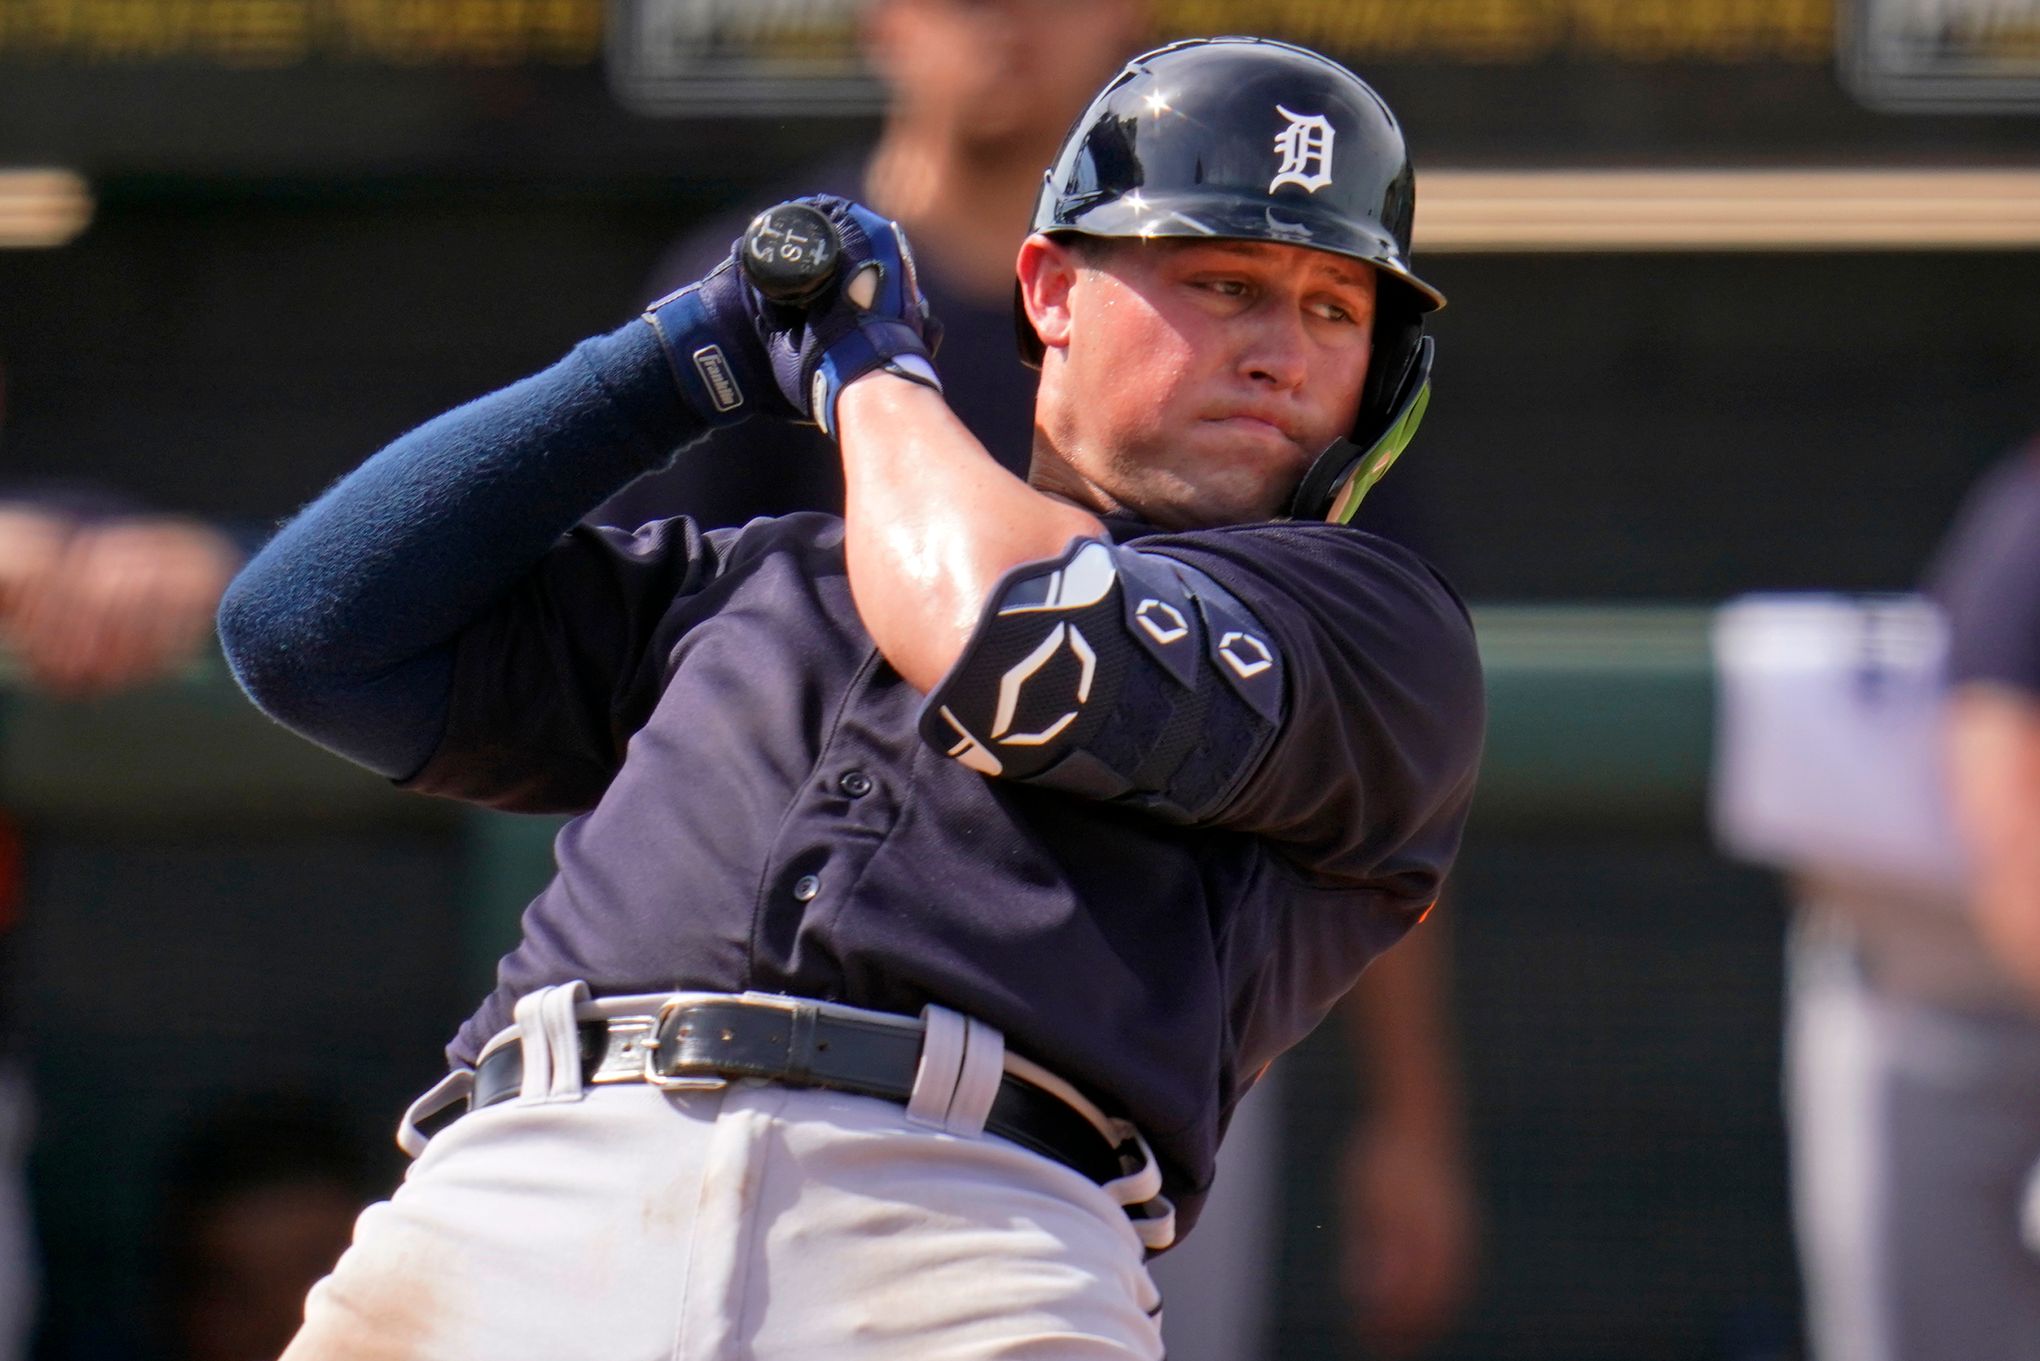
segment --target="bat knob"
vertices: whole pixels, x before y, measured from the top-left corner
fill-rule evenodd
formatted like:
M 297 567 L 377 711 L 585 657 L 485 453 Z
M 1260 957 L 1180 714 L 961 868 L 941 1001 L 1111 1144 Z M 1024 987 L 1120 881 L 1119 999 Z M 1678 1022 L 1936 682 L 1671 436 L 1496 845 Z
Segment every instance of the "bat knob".
M 778 304 L 799 305 L 812 299 L 827 287 L 835 275 L 841 251 L 840 239 L 833 224 L 820 211 L 801 203 L 789 201 L 758 213 L 744 232 L 741 257 L 746 276 L 762 296 Z

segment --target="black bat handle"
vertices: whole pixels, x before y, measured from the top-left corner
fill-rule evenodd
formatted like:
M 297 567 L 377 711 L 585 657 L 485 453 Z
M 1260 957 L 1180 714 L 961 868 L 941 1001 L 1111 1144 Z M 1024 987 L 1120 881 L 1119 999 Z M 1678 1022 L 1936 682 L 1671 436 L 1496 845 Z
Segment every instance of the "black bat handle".
M 841 252 L 841 241 L 833 224 L 820 211 L 799 202 L 786 202 L 761 212 L 752 221 L 742 237 L 742 261 L 747 278 L 765 299 L 795 307 L 811 300 L 825 290 L 835 276 Z

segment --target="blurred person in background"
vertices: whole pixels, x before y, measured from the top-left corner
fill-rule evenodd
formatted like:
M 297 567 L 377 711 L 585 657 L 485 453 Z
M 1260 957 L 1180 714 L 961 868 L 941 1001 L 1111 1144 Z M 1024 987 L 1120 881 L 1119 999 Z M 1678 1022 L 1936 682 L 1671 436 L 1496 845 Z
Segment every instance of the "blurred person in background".
M 169 1162 L 157 1226 L 163 1343 L 168 1361 L 260 1361 L 280 1355 L 302 1322 L 304 1296 L 349 1243 L 354 1220 L 386 1178 L 343 1113 L 323 1102 L 279 1093 L 238 1097 L 215 1107 L 178 1138 Z
M 1944 538 L 1919 597 L 1761 596 L 1725 610 L 1716 643 L 1724 661 L 1717 817 L 1732 850 L 1787 870 L 1795 913 L 1788 962 L 1787 1088 L 1794 1222 L 1804 1283 L 1808 1341 L 1815 1361 L 2040 1361 L 2040 1260 L 2019 1239 L 2020 1192 L 2040 1152 L 2040 452 L 2025 451 L 1993 471 L 1974 489 Z
M 87 699 L 159 681 L 189 664 L 211 642 L 218 599 L 245 556 L 241 546 L 210 526 L 188 518 L 142 511 L 115 493 L 89 486 L 0 482 L 0 647 L 24 684 L 64 699 Z M 0 1361 L 26 1357 L 34 1321 L 38 1274 L 24 1166 L 34 1121 L 32 1096 L 14 997 L 19 987 L 15 944 L 21 904 L 19 834 L 0 809 Z M 5 419 L 4 370 L 0 370 L 0 429 Z
M 1978 927 L 2003 964 L 2033 998 L 2040 1001 L 2040 442 L 2033 443 L 1991 471 L 1973 492 L 1944 549 L 1936 588 L 1950 622 L 1949 762 L 1958 828 L 1971 855 L 1976 879 L 1974 902 Z
M 799 168 L 741 212 L 713 220 L 674 243 L 657 264 L 646 295 L 654 298 L 701 277 L 722 260 L 754 211 L 780 199 L 825 192 L 853 199 L 898 222 L 913 242 L 919 284 L 945 330 L 939 362 L 956 412 L 1003 465 L 1024 476 L 1032 440 L 1034 382 L 1017 355 L 1014 326 L 1014 263 L 1047 168 L 1073 118 L 1119 65 L 1146 45 L 1149 17 L 1144 0 L 871 0 L 862 13 L 864 52 L 888 93 L 877 142 Z M 705 524 L 740 524 L 750 517 L 810 508 L 841 511 L 842 470 L 819 431 L 768 431 L 744 425 L 713 435 L 728 455 L 651 475 L 619 493 L 595 518 L 626 527 L 685 512 Z
M 1935 586 L 1949 623 L 1947 759 L 1956 828 L 1970 857 L 1973 880 L 1972 909 L 1979 934 L 2023 994 L 2022 1026 L 2006 1040 L 2020 1045 L 2024 1121 L 2002 1133 L 2007 1158 L 2040 1161 L 2040 440 L 2036 440 L 1991 470 L 1971 494 L 1942 551 Z M 2040 1355 L 2040 1257 L 2031 1257 L 2006 1272 L 2022 1289 L 2022 1354 Z M 2024 1212 L 2026 1246 L 2040 1254 L 2040 1179 L 2029 1183 Z
M 740 212 L 714 220 L 678 240 L 658 262 L 646 296 L 659 297 L 713 269 L 757 208 L 809 193 L 841 194 L 899 222 L 913 242 L 918 280 L 944 330 L 938 364 L 951 408 L 1003 466 L 1024 477 L 1033 443 L 1035 376 L 1022 365 L 1015 342 L 1015 262 L 1048 167 L 1073 119 L 1120 64 L 1149 44 L 1150 6 L 1142 0 L 872 0 L 863 13 L 866 56 L 888 92 L 877 142 L 800 169 Z M 1375 965 L 1341 1007 L 1363 1088 L 1364 1111 L 1340 1157 L 1337 1270 L 1361 1342 L 1381 1357 L 1416 1356 L 1447 1330 L 1472 1290 L 1477 1218 L 1444 982 L 1445 927 L 1430 919 Z M 1280 1203 L 1280 1083 L 1264 1079 L 1227 1131 L 1226 1172 L 1202 1222 L 1213 1227 L 1155 1261 L 1155 1277 L 1166 1298 L 1165 1337 L 1173 1361 L 1247 1361 L 1265 1351 Z M 713 432 L 693 456 L 629 485 L 590 519 L 626 528 L 684 513 L 707 525 L 804 510 L 842 511 L 842 463 L 820 431 L 755 421 Z M 1355 523 L 1429 551 L 1408 493 L 1393 476 L 1368 496 Z

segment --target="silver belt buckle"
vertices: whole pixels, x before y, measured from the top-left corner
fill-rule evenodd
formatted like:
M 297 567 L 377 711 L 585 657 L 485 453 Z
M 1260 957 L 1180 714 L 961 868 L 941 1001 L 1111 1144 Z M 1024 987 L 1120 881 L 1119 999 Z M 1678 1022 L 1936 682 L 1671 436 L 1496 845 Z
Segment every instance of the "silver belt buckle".
M 633 1076 L 664 1091 L 713 1091 L 727 1087 L 729 1079 L 717 1074 L 693 1075 L 671 1075 L 658 1072 L 659 1040 L 668 1018 L 684 1004 L 677 998 L 671 998 L 662 1004 L 656 1016 L 643 1021 L 643 1030 L 619 1047 L 620 1051 L 639 1050 L 641 1055 L 639 1065 Z M 626 1059 L 626 1052 L 618 1052 L 619 1063 Z
M 614 1018 L 608 1022 L 609 1033 L 620 1042 L 606 1044 L 602 1061 L 585 1080 L 591 1085 L 644 1082 L 664 1090 L 717 1090 L 727 1085 L 727 1080 L 719 1075 L 673 1076 L 660 1074 L 656 1068 L 658 1056 L 658 1036 L 664 1020 L 676 1004 L 669 1001 L 655 1017 L 633 1016 Z

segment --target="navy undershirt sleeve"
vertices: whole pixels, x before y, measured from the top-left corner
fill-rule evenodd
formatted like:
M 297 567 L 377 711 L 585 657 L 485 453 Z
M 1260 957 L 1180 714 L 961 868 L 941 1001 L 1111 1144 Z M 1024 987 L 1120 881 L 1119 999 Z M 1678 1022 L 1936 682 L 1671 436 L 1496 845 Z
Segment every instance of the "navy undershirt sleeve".
M 239 574 L 221 602 L 219 635 L 235 676 L 262 710 L 319 744 L 393 779 L 411 775 L 428 759 L 445 725 L 456 638 L 588 511 L 633 478 L 664 465 L 705 427 L 678 396 L 652 329 L 635 319 L 614 332 L 586 341 L 548 369 L 437 417 L 393 442 L 299 513 Z

